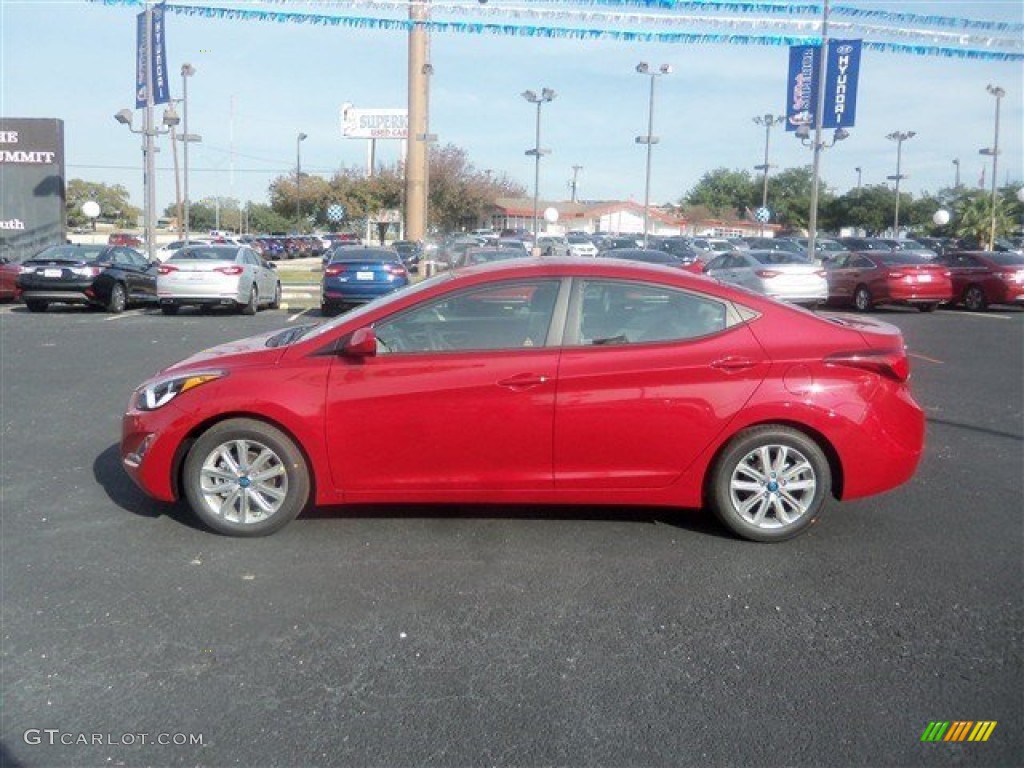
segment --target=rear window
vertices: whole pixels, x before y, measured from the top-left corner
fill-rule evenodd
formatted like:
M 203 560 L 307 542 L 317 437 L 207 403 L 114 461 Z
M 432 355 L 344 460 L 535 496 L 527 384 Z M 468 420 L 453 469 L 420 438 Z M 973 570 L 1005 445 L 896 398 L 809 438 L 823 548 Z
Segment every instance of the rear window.
M 238 252 L 233 248 L 199 248 L 191 247 L 180 250 L 171 257 L 170 261 L 234 261 Z
M 760 263 L 765 264 L 808 264 L 807 260 L 798 254 L 787 251 L 777 251 L 763 252 L 752 252 L 751 256 Z
M 876 253 L 874 257 L 887 266 L 910 265 L 922 265 L 935 263 L 934 260 L 924 255 L 916 253 L 895 251 L 893 252 L 886 252 Z
M 991 253 L 987 255 L 991 261 L 1000 266 L 1024 266 L 1024 255 L 1013 253 Z
M 33 257 L 33 260 L 65 260 L 94 262 L 108 252 L 108 247 L 100 245 L 63 245 L 49 247 Z
M 399 254 L 394 251 L 382 249 L 360 248 L 340 248 L 332 252 L 330 263 L 336 263 L 352 261 L 367 262 L 380 262 L 382 263 L 400 261 Z

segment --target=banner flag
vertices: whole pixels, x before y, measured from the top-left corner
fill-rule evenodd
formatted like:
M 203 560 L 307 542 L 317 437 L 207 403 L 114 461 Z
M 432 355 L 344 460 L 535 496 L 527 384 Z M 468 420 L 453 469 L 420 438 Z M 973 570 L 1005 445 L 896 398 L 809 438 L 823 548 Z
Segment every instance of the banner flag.
M 152 80 L 154 92 L 153 104 L 167 104 L 170 100 L 169 83 L 166 56 L 165 31 L 165 11 L 163 3 L 152 7 Z
M 862 40 L 829 40 L 823 125 L 825 129 L 854 127 L 855 119 L 858 81 L 862 44 Z
M 145 13 L 140 13 L 137 17 L 137 53 L 136 76 L 136 108 L 144 108 L 146 105 L 146 80 L 147 52 L 145 28 L 146 28 L 145 17 Z
M 820 45 L 801 45 L 789 47 L 789 70 L 786 82 L 786 131 L 794 131 L 801 125 L 813 125 L 815 107 L 817 99 Z

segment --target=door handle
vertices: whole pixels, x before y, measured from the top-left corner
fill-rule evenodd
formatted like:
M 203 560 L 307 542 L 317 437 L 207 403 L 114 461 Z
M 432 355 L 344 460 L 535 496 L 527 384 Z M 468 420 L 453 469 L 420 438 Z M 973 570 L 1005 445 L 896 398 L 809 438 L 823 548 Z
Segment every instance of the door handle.
M 523 373 L 501 380 L 497 382 L 499 386 L 510 389 L 514 391 L 521 391 L 533 388 L 547 383 L 550 379 L 549 377 L 544 375 L 531 373 Z
M 711 367 L 728 373 L 733 372 L 738 372 L 751 369 L 757 365 L 758 361 L 749 358 L 729 356 L 731 357 L 721 358 L 711 363 Z

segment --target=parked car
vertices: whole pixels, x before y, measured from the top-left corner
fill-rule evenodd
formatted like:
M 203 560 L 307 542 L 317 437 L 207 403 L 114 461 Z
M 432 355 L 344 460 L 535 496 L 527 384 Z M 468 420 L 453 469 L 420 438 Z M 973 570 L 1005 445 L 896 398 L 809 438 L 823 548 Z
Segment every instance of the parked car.
M 742 239 L 746 246 L 746 250 L 759 250 L 782 251 L 804 256 L 806 262 L 807 246 L 805 243 L 802 247 L 797 242 L 785 238 L 763 237 L 746 237 Z
M 849 251 L 866 252 L 864 251 L 891 251 L 892 247 L 884 240 L 880 238 L 856 237 L 841 237 L 837 240 L 844 245 Z
M 570 255 L 581 257 L 594 257 L 598 255 L 598 249 L 594 242 L 586 235 L 570 233 L 566 238 L 568 245 Z
M 157 294 L 163 314 L 174 315 L 183 306 L 197 306 L 204 311 L 219 306 L 233 307 L 244 314 L 254 315 L 262 305 L 275 310 L 280 306 L 282 290 L 280 280 L 272 263 L 265 261 L 248 246 L 207 244 L 187 246 L 181 249 L 158 267 Z
M 598 244 L 598 248 L 601 256 L 606 251 L 616 249 L 631 249 L 642 248 L 643 241 L 642 236 L 628 235 L 624 236 L 612 236 L 603 238 Z
M 672 253 L 659 249 L 635 247 L 631 248 L 619 248 L 606 250 L 601 252 L 601 257 L 648 263 L 680 268 L 688 268 L 697 262 L 684 260 Z
M 21 271 L 21 263 L 15 258 L 3 254 L 0 258 L 0 301 L 11 301 L 18 297 L 19 291 L 17 284 L 17 278 Z
M 408 284 L 409 276 L 398 252 L 392 248 L 369 247 L 341 247 L 333 250 L 324 271 L 321 282 L 321 313 L 327 315 L 368 302 Z
M 937 261 L 949 270 L 952 283 L 952 294 L 951 303 L 961 303 L 971 311 L 985 310 L 990 304 L 1005 304 L 1024 305 L 1024 255 L 1011 252 L 968 252 L 956 251 L 942 256 Z
M 190 237 L 188 241 L 182 240 L 178 240 L 167 243 L 163 245 L 155 251 L 154 255 L 156 260 L 163 263 L 175 253 L 187 244 L 194 244 L 198 245 L 205 244 L 209 244 L 211 240 L 204 237 Z
M 824 317 L 676 269 L 605 259 L 530 259 L 516 259 L 436 276 L 325 323 L 295 326 L 217 347 L 163 370 L 134 391 L 123 419 L 121 458 L 128 475 L 150 496 L 168 503 L 184 498 L 204 524 L 223 534 L 258 537 L 280 529 L 311 503 L 640 504 L 670 507 L 708 507 L 737 535 L 757 541 L 781 541 L 809 529 L 830 497 L 856 499 L 892 489 L 912 477 L 923 452 L 924 416 L 908 387 L 909 362 L 899 329 L 869 318 Z
M 422 244 L 416 241 L 396 241 L 391 245 L 398 253 L 403 263 L 410 273 L 417 273 L 419 263 L 423 255 L 423 248 Z
M 845 254 L 826 264 L 829 288 L 829 299 L 831 303 L 852 304 L 858 311 L 869 311 L 879 304 L 902 304 L 914 306 L 923 312 L 934 311 L 941 303 L 951 301 L 953 290 L 949 268 L 929 258 L 907 251 L 871 251 Z
M 44 312 L 50 304 L 60 303 L 86 305 L 103 308 L 112 313 L 121 313 L 130 305 L 156 302 L 156 267 L 137 251 L 124 246 L 82 245 L 53 245 L 22 263 L 17 282 L 21 297 L 29 311 Z
M 814 306 L 828 300 L 828 285 L 825 271 L 818 265 L 808 262 L 803 255 L 782 251 L 748 250 L 719 255 L 704 266 L 704 274 L 722 281 L 742 286 L 773 298 L 803 305 Z
M 479 246 L 470 248 L 462 252 L 451 266 L 453 269 L 493 262 L 502 261 L 518 258 L 525 258 L 530 255 L 525 249 L 493 246 Z
M 108 239 L 108 245 L 115 246 L 122 246 L 134 248 L 141 248 L 143 244 L 143 239 L 136 234 L 124 232 L 114 232 L 109 234 Z
M 668 236 L 660 239 L 655 247 L 668 253 L 674 256 L 681 262 L 686 265 L 700 264 L 700 254 L 690 243 L 688 238 L 681 236 Z M 693 271 L 699 272 L 702 269 L 699 267 Z
M 570 245 L 568 241 L 565 237 L 550 235 L 539 235 L 536 240 L 536 246 L 541 250 L 539 255 L 550 256 L 570 256 Z

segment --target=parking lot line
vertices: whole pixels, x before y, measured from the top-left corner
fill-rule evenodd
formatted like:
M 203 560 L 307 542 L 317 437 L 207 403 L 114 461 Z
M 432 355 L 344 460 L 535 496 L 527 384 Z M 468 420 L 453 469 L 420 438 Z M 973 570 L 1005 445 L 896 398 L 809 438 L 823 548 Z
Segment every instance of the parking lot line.
M 944 361 L 934 358 L 923 355 L 917 353 L 909 352 L 908 355 L 914 358 L 937 364 L 944 364 Z
M 289 316 L 288 321 L 289 323 L 293 322 L 307 313 L 310 309 L 305 309 L 294 315 Z
M 994 314 L 982 312 L 960 312 L 953 310 L 948 310 L 944 311 L 940 310 L 941 314 L 947 314 L 970 318 L 981 319 L 987 319 L 1008 320 L 1013 319 L 1011 315 Z

